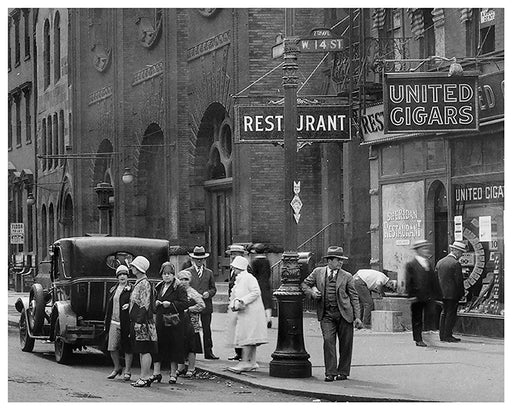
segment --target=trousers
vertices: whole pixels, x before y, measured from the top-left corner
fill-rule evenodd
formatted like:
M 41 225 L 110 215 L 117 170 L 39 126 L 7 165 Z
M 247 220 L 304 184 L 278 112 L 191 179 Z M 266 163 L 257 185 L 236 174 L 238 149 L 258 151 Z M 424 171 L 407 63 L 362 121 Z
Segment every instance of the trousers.
M 374 309 L 374 303 L 372 295 L 365 282 L 359 277 L 354 277 L 354 283 L 355 287 L 358 294 L 361 314 L 361 319 L 363 323 L 366 327 L 371 327 L 371 313 Z
M 346 321 L 341 315 L 339 311 L 326 310 L 320 322 L 322 332 L 325 370 L 325 375 L 335 376 L 339 374 L 349 376 L 352 358 L 353 338 L 354 331 L 353 324 Z M 337 361 L 336 342 L 338 338 L 339 346 L 339 362 Z
M 201 313 L 200 315 L 203 334 L 203 338 L 204 354 L 206 355 L 212 352 L 213 343 L 212 338 L 211 327 L 212 313 Z
M 440 318 L 439 331 L 439 336 L 441 340 L 446 339 L 453 337 L 452 332 L 457 320 L 457 315 L 458 301 L 453 299 L 443 299 L 443 307 Z

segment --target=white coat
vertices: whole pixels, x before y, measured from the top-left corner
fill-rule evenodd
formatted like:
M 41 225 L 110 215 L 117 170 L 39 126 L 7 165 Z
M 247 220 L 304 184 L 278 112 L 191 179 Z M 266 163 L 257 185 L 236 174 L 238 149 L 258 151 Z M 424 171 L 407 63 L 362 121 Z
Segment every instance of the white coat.
M 228 308 L 227 335 L 227 345 L 230 347 L 240 347 L 250 345 L 258 345 L 268 343 L 267 336 L 267 324 L 264 307 L 261 296 L 261 292 L 256 278 L 251 274 L 246 271 L 242 271 L 237 276 L 230 297 L 230 302 Z M 243 301 L 245 309 L 233 312 L 232 309 L 237 299 Z

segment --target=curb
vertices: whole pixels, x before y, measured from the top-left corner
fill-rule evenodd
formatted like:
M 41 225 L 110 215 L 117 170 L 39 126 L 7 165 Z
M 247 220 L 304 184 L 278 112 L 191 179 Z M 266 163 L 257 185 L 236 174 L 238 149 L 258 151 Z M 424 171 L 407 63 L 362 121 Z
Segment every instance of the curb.
M 427 402 L 433 402 L 431 401 L 425 401 L 405 399 L 379 397 L 379 398 L 328 393 L 298 390 L 289 389 L 258 384 L 249 380 L 238 378 L 229 374 L 218 372 L 220 371 L 214 371 L 197 366 L 195 367 L 202 371 L 208 372 L 219 377 L 237 382 L 245 385 L 275 392 L 288 394 L 301 397 L 308 397 L 333 402 L 400 402 L 416 403 Z

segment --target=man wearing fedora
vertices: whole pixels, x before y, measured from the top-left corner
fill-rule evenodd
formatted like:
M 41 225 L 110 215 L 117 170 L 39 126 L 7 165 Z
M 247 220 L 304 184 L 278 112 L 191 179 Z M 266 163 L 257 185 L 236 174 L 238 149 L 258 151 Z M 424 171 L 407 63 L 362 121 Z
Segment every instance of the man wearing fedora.
M 416 346 L 423 347 L 427 346 L 422 337 L 422 333 L 425 316 L 429 315 L 433 309 L 432 306 L 440 296 L 439 287 L 437 279 L 430 261 L 432 254 L 430 243 L 423 239 L 415 242 L 412 247 L 415 252 L 414 258 L 407 262 L 405 266 L 405 289 L 410 301 L 411 316 L 413 336 Z
M 248 255 L 248 252 L 243 245 L 237 244 L 231 244 L 226 251 L 226 253 L 230 258 L 230 274 L 228 284 L 228 298 L 231 294 L 231 292 L 235 282 L 236 276 L 236 271 L 231 267 L 231 263 L 234 260 L 236 256 L 240 256 L 245 257 Z M 242 348 L 235 348 L 235 354 L 227 359 L 230 360 L 238 361 L 242 359 Z M 248 272 L 250 267 L 248 265 Z
M 327 261 L 327 266 L 315 268 L 307 278 L 301 284 L 303 291 L 317 301 L 317 317 L 319 321 L 324 341 L 323 345 L 325 370 L 325 381 L 330 382 L 337 380 L 345 380 L 349 377 L 352 355 L 354 325 L 358 328 L 362 328 L 362 323 L 360 319 L 360 312 L 358 295 L 354 285 L 353 277 L 350 273 L 341 269 L 344 261 L 348 259 L 343 253 L 342 247 L 336 246 L 330 246 L 325 257 Z M 339 361 L 337 364 L 336 341 L 337 336 L 339 343 Z
M 450 253 L 439 261 L 436 266 L 435 270 L 437 274 L 442 294 L 443 307 L 440 318 L 439 331 L 440 340 L 446 342 L 458 342 L 461 340 L 453 336 L 452 332 L 457 320 L 457 314 L 458 302 L 464 295 L 464 288 L 462 270 L 459 260 L 462 255 L 466 250 L 466 246 L 464 242 L 456 241 L 450 246 Z
M 189 254 L 192 266 L 186 269 L 191 275 L 190 286 L 196 290 L 202 297 L 205 303 L 206 307 L 200 314 L 203 333 L 204 358 L 214 360 L 219 358 L 213 354 L 213 346 L 211 330 L 211 323 L 213 308 L 212 298 L 217 292 L 214 279 L 213 272 L 205 266 L 205 260 L 209 257 L 209 253 L 206 253 L 203 246 L 195 246 L 193 252 Z

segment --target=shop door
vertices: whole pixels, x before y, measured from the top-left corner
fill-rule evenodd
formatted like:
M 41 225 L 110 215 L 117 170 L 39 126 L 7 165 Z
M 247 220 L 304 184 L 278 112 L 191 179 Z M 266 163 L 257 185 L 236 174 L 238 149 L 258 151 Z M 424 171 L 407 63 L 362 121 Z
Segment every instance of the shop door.
M 211 253 L 210 257 L 211 265 L 214 275 L 215 281 L 220 282 L 226 281 L 229 276 L 229 257 L 224 253 L 232 240 L 232 197 L 231 178 L 224 178 L 226 179 L 209 181 L 205 184 L 207 187 L 207 205 L 208 247 Z

